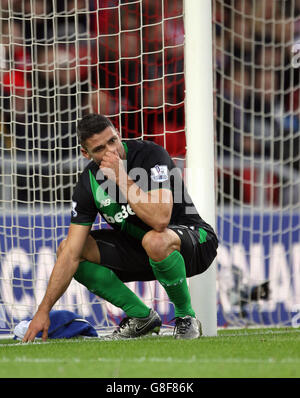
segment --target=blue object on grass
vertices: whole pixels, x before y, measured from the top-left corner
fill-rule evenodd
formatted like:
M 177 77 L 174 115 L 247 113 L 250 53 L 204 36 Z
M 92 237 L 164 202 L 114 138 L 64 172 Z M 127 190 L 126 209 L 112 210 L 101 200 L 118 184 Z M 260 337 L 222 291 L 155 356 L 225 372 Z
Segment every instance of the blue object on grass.
M 50 322 L 50 326 L 48 330 L 48 339 L 70 338 L 78 336 L 99 337 L 95 329 L 89 322 L 82 318 L 77 314 L 73 312 L 65 310 L 53 310 L 49 312 Z M 24 336 L 30 323 L 30 320 L 20 322 L 15 328 L 14 333 L 15 334 L 14 339 L 18 338 L 22 339 Z M 42 336 L 42 332 L 39 332 L 36 337 L 39 338 Z

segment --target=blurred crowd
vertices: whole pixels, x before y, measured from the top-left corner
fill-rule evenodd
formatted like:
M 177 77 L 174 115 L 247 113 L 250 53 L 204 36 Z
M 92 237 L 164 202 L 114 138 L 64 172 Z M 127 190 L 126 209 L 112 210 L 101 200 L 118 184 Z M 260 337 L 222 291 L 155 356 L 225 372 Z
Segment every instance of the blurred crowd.
M 217 153 L 219 157 L 219 180 L 222 184 L 221 190 L 225 202 L 233 199 L 247 203 L 257 204 L 258 187 L 266 185 L 263 193 L 265 204 L 275 205 L 299 202 L 299 177 L 295 179 L 293 175 L 300 171 L 300 61 L 300 52 L 297 56 L 297 47 L 300 43 L 300 2 L 295 0 L 217 0 L 214 3 L 214 39 L 216 112 Z M 297 186 L 298 194 L 292 189 L 283 197 L 283 187 L 293 185 L 293 179 Z M 234 165 L 234 177 L 231 168 L 228 164 Z M 257 159 L 257 166 L 253 166 Z
M 1 3 L 0 69 L 2 124 L 4 146 L 16 148 L 20 152 L 30 149 L 39 149 L 42 156 L 50 160 L 70 155 L 70 147 L 76 152 L 76 121 L 86 113 L 91 111 L 103 113 L 110 117 L 124 138 L 137 138 L 152 139 L 162 145 L 166 144 L 171 153 L 179 156 L 185 154 L 184 111 L 183 44 L 184 40 L 182 0 L 144 0 L 140 3 L 126 0 L 84 0 L 52 2 L 43 0 L 25 1 L 7 0 Z M 175 131 L 177 140 L 173 140 Z
M 13 148 L 18 154 L 37 153 L 47 162 L 72 156 L 77 153 L 76 120 L 92 110 L 109 116 L 124 138 L 138 138 L 149 139 L 165 146 L 173 157 L 185 157 L 184 108 L 184 46 L 183 0 L 144 0 L 140 2 L 128 0 L 75 0 L 51 2 L 44 0 L 2 0 L 0 15 L 0 78 L 1 146 L 8 153 Z M 213 47 L 215 71 L 215 105 L 217 154 L 220 159 L 240 157 L 247 159 L 262 158 L 281 163 L 300 172 L 300 70 L 295 53 L 298 42 L 300 50 L 300 5 L 298 0 L 213 0 Z
M 279 160 L 286 164 L 291 163 L 296 169 L 300 171 L 300 144 L 299 140 L 300 130 L 300 67 L 295 67 L 293 60 L 294 54 L 293 49 L 298 40 L 300 44 L 300 2 L 293 0 L 215 0 L 215 7 L 214 21 L 217 104 L 217 130 L 219 146 L 219 154 L 230 156 L 234 154 L 252 157 L 261 157 L 274 160 Z

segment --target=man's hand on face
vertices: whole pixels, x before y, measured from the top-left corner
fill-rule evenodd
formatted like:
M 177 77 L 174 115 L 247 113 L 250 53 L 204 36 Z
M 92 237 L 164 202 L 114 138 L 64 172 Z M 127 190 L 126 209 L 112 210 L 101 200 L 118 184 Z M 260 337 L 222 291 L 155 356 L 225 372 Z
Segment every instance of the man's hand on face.
M 110 152 L 112 151 L 107 151 L 103 157 L 101 161 L 100 168 L 105 176 L 111 180 L 117 183 L 118 183 L 119 179 L 125 176 L 126 174 L 124 167 L 123 161 L 122 160 L 117 152 L 118 151 Z

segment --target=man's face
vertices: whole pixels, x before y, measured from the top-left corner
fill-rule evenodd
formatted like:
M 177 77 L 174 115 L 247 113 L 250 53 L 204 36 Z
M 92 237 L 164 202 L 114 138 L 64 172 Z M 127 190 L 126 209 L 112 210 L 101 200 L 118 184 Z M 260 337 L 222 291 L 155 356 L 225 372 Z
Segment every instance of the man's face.
M 81 148 L 81 152 L 85 158 L 92 160 L 99 166 L 100 166 L 103 157 L 107 151 L 113 152 L 118 154 L 121 159 L 125 159 L 125 151 L 121 141 L 118 133 L 113 127 L 108 127 L 100 133 L 96 133 L 91 137 L 87 139 L 84 143 L 84 147 Z

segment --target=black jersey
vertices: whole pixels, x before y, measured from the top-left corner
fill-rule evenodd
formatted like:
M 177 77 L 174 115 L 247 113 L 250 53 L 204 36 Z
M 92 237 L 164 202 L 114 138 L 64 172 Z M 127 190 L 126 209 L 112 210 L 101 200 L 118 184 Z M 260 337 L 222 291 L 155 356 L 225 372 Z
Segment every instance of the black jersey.
M 197 212 L 193 203 L 186 190 L 180 171 L 164 148 L 150 141 L 129 140 L 122 143 L 126 153 L 125 167 L 129 176 L 143 191 L 147 192 L 156 189 L 166 188 L 172 191 L 174 204 L 171 217 L 170 225 L 182 225 L 200 227 L 211 230 L 210 226 L 203 221 Z M 80 176 L 72 198 L 72 206 L 71 223 L 87 225 L 93 225 L 98 212 L 112 228 L 123 232 L 140 239 L 152 228 L 137 217 L 130 205 L 122 195 L 117 185 L 105 177 L 96 163 L 92 161 L 86 167 Z

